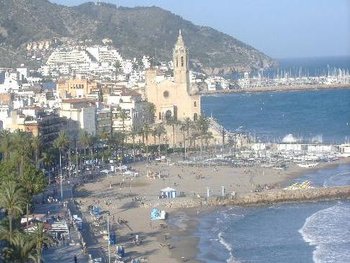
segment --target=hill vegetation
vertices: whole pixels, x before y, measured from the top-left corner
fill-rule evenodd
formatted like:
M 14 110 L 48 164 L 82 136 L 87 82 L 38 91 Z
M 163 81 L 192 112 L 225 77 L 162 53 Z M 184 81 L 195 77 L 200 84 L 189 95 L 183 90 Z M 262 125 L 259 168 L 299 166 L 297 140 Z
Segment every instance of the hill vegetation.
M 9 66 L 8 62 L 14 64 L 24 61 L 26 44 L 29 42 L 57 38 L 64 41 L 71 40 L 77 41 L 91 39 L 93 43 L 101 43 L 101 39 L 108 38 L 113 40 L 113 45 L 118 48 L 124 57 L 140 57 L 145 54 L 162 61 L 171 59 L 171 51 L 176 40 L 179 28 L 182 30 L 186 44 L 190 51 L 193 67 L 200 67 L 208 73 L 226 73 L 234 71 L 242 71 L 256 68 L 269 67 L 275 63 L 272 59 L 250 46 L 228 35 L 208 27 L 198 26 L 170 12 L 157 7 L 147 7 L 127 8 L 119 7 L 109 4 L 101 4 L 87 3 L 74 7 L 70 7 L 54 4 L 46 0 L 0 0 L 0 66 Z

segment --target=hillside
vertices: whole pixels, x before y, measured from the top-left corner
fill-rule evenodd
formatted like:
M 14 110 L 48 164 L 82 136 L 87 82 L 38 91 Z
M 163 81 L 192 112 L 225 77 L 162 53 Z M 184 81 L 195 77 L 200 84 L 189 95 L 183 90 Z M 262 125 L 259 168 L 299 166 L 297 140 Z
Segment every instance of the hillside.
M 271 66 L 274 61 L 257 50 L 230 36 L 208 27 L 197 26 L 168 11 L 156 7 L 118 8 L 110 4 L 95 5 L 93 2 L 74 7 L 68 7 L 51 3 L 46 0 L 0 0 L 0 66 L 9 66 L 24 61 L 25 47 L 28 42 L 55 38 L 67 40 L 77 40 L 92 39 L 93 42 L 98 43 L 105 38 L 110 38 L 124 57 L 139 57 L 143 55 L 155 56 L 157 60 L 169 60 L 171 56 L 171 51 L 176 39 L 178 30 L 181 29 L 192 58 L 191 62 L 194 67 L 200 67 L 207 72 L 226 73 L 233 71 L 241 71 L 249 69 Z

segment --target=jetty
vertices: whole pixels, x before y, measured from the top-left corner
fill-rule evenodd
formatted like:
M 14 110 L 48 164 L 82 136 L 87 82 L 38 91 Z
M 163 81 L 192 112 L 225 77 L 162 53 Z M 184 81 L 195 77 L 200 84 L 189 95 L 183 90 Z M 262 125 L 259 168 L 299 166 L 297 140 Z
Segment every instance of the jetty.
M 336 187 L 326 187 L 302 189 L 293 190 L 279 189 L 265 190 L 260 192 L 256 192 L 236 195 L 228 194 L 225 196 L 214 196 L 207 198 L 200 197 L 198 198 L 182 198 L 167 200 L 161 204 L 166 208 L 176 208 L 174 209 L 191 208 L 229 206 L 252 206 L 267 205 L 283 203 L 297 203 L 321 201 L 326 201 L 350 199 L 350 186 L 338 186 Z M 154 207 L 154 204 L 145 204 L 144 207 Z
M 187 208 L 214 207 L 223 206 L 254 206 L 275 204 L 284 203 L 296 203 L 307 202 L 322 201 L 341 200 L 350 199 L 350 186 L 340 186 L 338 187 L 327 187 L 300 189 L 294 190 L 278 189 L 266 190 L 259 192 L 255 192 L 235 195 L 229 194 L 225 196 L 218 196 L 207 198 L 198 198 L 184 199 L 180 198 L 176 200 L 174 199 L 169 200 L 163 204 L 165 208 L 176 208 L 174 209 Z M 151 207 L 149 204 L 147 207 Z
M 260 192 L 248 193 L 243 195 L 235 196 L 228 198 L 219 197 L 215 199 L 208 200 L 208 206 L 227 205 L 238 205 L 243 206 L 250 205 L 273 204 L 279 203 L 298 202 L 319 201 L 323 201 L 345 199 L 350 199 L 350 186 L 340 186 L 338 187 L 332 187 L 312 188 L 291 190 L 281 189 L 268 190 Z

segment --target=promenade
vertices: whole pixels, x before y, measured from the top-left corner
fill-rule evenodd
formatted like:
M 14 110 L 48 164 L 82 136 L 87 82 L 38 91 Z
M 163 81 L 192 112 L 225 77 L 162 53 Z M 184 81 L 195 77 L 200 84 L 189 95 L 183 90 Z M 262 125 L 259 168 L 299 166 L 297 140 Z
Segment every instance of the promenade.
M 67 182 L 63 187 L 64 204 L 60 202 L 53 202 L 49 203 L 47 202 L 41 203 L 41 202 L 35 205 L 34 214 L 44 214 L 48 215 L 52 217 L 60 217 L 64 216 L 64 220 L 66 221 L 69 226 L 69 239 L 61 240 L 56 244 L 48 248 L 43 250 L 43 258 L 44 262 L 57 263 L 63 263 L 74 262 L 74 257 L 76 257 L 78 262 L 88 262 L 89 258 L 87 253 L 83 251 L 82 246 L 82 235 L 76 227 L 72 227 L 72 215 L 77 213 L 72 208 L 73 189 L 72 188 L 73 183 L 69 184 Z M 36 197 L 36 199 L 44 199 L 43 196 L 47 196 L 52 194 L 54 188 L 58 189 L 58 185 L 56 186 L 49 186 L 47 190 L 40 196 Z

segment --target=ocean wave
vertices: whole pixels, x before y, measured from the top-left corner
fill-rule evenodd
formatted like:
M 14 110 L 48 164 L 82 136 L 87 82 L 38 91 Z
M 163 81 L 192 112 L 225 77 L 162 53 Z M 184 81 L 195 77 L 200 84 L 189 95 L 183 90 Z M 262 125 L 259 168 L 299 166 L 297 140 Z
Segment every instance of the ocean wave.
M 299 141 L 299 139 L 294 136 L 292 135 L 294 134 L 287 134 L 282 140 L 283 143 L 295 143 Z
M 317 135 L 311 138 L 311 142 L 314 143 L 323 143 L 323 135 L 321 134 L 322 135 Z
M 303 226 L 299 231 L 305 242 L 312 246 L 316 246 L 313 252 L 313 262 L 350 262 L 350 253 L 349 249 L 350 241 L 350 207 L 349 203 L 339 203 L 336 205 L 319 211 L 307 218 Z
M 219 232 L 218 236 L 218 240 L 226 249 L 229 252 L 230 258 L 225 261 L 228 263 L 239 263 L 239 261 L 236 261 L 236 260 L 233 256 L 232 252 L 233 250 L 231 245 L 227 242 L 226 241 L 223 237 L 223 233 L 221 232 Z

